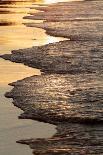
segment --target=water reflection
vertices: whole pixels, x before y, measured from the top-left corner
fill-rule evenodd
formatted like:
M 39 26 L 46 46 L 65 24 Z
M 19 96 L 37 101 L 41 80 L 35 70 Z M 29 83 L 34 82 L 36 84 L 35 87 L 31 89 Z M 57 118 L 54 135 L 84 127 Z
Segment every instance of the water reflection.
M 12 105 L 11 100 L 7 99 L 4 97 L 4 93 L 11 90 L 11 87 L 7 86 L 9 82 L 10 83 L 14 81 L 19 80 L 32 75 L 37 74 L 35 75 L 40 74 L 39 70 L 26 67 L 22 64 L 18 64 L 3 60 L 0 60 L 0 91 L 1 89 L 0 96 L 0 123 L 1 121 L 0 128 L 0 154 L 5 155 L 11 154 L 20 155 L 24 154 L 27 155 L 31 154 L 31 152 L 27 147 L 19 145 L 15 143 L 16 141 L 17 140 L 24 136 L 24 138 L 29 137 L 48 137 L 52 135 L 55 131 L 55 127 L 50 125 L 50 126 L 42 124 L 35 123 L 31 121 L 18 120 L 18 115 L 20 115 L 21 111 Z M 36 10 L 32 9 L 31 10 L 28 8 L 32 7 L 32 4 L 41 3 L 44 1 L 40 0 L 1 0 L 0 3 L 0 54 L 9 53 L 13 50 L 19 49 L 22 48 L 26 48 L 37 45 L 42 45 L 46 43 L 57 41 L 61 40 L 61 38 L 56 39 L 58 38 L 51 37 L 46 35 L 44 30 L 39 29 L 35 28 L 29 28 L 22 24 L 25 22 L 30 22 L 30 20 L 25 20 L 22 18 L 28 14 L 28 13 L 37 12 Z M 42 131 L 40 131 L 40 126 L 41 128 Z M 44 126 L 44 131 L 43 129 Z
M 30 9 L 29 8 L 32 4 L 33 1 L 32 0 L 26 1 L 4 1 L 2 0 L 0 4 L 0 46 L 0 54 L 9 53 L 14 49 L 24 48 L 31 47 L 35 41 L 35 37 L 36 35 L 39 40 L 38 33 L 37 35 L 34 28 L 34 30 L 31 28 L 27 28 L 25 25 L 21 24 L 25 21 L 22 18 L 28 13 Z M 30 76 L 36 74 L 40 74 L 40 72 L 39 70 L 35 70 L 31 68 L 26 67 L 22 64 L 18 64 L 12 63 L 8 61 L 2 60 L 0 60 L 0 72 L 1 74 L 0 79 L 0 83 L 2 86 L 14 81 L 21 79 L 27 76 Z M 42 35 L 44 32 L 43 30 Z M 26 20 L 27 22 L 29 21 L 27 20 Z M 38 32 L 40 33 L 39 30 Z M 42 38 L 43 39 L 45 36 Z M 5 4 L 6 2 L 6 6 Z
M 14 49 L 25 48 L 37 45 L 42 45 L 46 43 L 50 43 L 52 42 L 61 40 L 61 38 L 56 39 L 53 37 L 48 37 L 45 33 L 45 31 L 40 29 L 34 28 L 27 28 L 23 23 L 27 22 L 27 23 L 31 22 L 30 20 L 26 20 L 22 18 L 28 14 L 28 13 L 37 12 L 37 10 L 31 9 L 30 8 L 34 2 L 34 4 L 38 3 L 43 3 L 43 1 L 35 1 L 29 0 L 29 1 L 2 1 L 2 3 L 0 6 L 0 43 L 3 46 L 0 46 L 0 52 L 1 54 L 10 52 L 10 51 Z M 31 21 L 33 22 L 35 22 L 35 21 Z M 6 2 L 6 6 L 5 3 L 5 2 Z
M 0 10 L 0 44 L 3 46 L 0 46 L 0 50 L 1 54 L 10 52 L 11 50 L 16 49 L 30 47 L 33 45 L 33 40 L 35 35 L 34 34 L 35 30 L 34 30 L 30 28 L 26 28 L 22 23 L 26 21 L 22 19 L 24 18 L 22 17 L 26 16 L 28 12 L 32 12 L 33 11 L 28 8 L 32 5 L 32 0 L 28 1 L 1 1 Z M 29 22 L 27 19 L 26 22 Z M 6 6 L 5 4 L 6 2 Z
M 82 0 L 44 0 L 43 2 L 46 4 L 56 3 L 59 2 L 64 2 L 62 1 L 67 2 L 70 1 L 68 2 L 75 1 L 84 1 Z
M 33 11 L 28 8 L 32 5 L 32 1 L 2 1 L 2 4 L 0 4 L 0 24 L 3 20 L 4 23 L 4 20 L 6 24 L 7 22 L 10 23 L 10 22 L 18 24 L 22 24 L 22 20 L 23 16 L 24 16 L 28 13 L 30 12 L 30 13 Z M 7 2 L 6 4 L 5 6 L 5 2 Z

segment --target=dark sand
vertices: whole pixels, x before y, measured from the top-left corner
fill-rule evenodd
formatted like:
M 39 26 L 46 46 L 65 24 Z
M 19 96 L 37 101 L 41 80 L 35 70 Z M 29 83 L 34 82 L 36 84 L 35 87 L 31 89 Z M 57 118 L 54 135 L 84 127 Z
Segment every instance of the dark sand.
M 26 18 L 39 19 L 46 20 L 42 23 L 36 24 L 28 24 L 28 26 L 34 26 L 39 27 L 45 29 L 48 34 L 55 36 L 64 37 L 70 39 L 70 40 L 38 47 L 35 47 L 27 49 L 21 49 L 17 51 L 13 51 L 12 54 L 1 56 L 5 59 L 10 60 L 14 62 L 19 62 L 29 66 L 35 67 L 41 69 L 44 73 L 40 76 L 33 76 L 16 82 L 11 84 L 14 87 L 12 91 L 6 94 L 7 97 L 13 98 L 13 104 L 25 111 L 19 118 L 25 118 L 37 120 L 50 123 L 57 125 L 57 132 L 52 138 L 46 139 L 37 139 L 21 140 L 17 142 L 27 144 L 32 148 L 35 155 L 96 155 L 103 155 L 103 1 L 88 1 L 90 0 L 82 2 L 73 2 L 54 4 L 47 7 L 39 7 L 37 8 L 43 11 Z

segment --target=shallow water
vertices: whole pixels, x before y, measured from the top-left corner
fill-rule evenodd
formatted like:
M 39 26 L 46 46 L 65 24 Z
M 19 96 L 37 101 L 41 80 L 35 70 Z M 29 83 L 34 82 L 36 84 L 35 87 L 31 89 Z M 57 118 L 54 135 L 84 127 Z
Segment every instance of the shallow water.
M 11 104 L 12 100 L 9 99 L 9 100 L 4 97 L 5 90 L 6 91 L 10 91 L 11 88 L 6 86 L 1 86 L 0 89 L 0 125 L 0 155 L 9 155 L 7 154 L 15 155 L 13 154 L 17 155 L 20 154 L 20 155 L 24 154 L 27 155 L 31 154 L 31 150 L 26 146 L 20 145 L 16 143 L 16 141 L 22 138 L 26 138 L 36 137 L 34 138 L 41 137 L 49 137 L 53 135 L 55 131 L 55 127 L 49 124 L 46 124 L 35 121 L 29 120 L 19 120 L 18 117 L 22 111 L 19 109 L 18 109 Z
M 103 127 L 97 123 L 100 119 L 102 121 L 102 92 L 101 90 L 102 86 L 102 77 L 94 74 L 90 75 L 83 74 L 82 77 L 80 73 L 77 79 L 77 75 L 73 77 L 69 75 L 54 76 L 46 75 L 50 77 L 43 76 L 45 77 L 40 76 L 40 80 L 37 76 L 37 85 L 30 85 L 31 82 L 27 80 L 27 86 L 26 90 L 24 85 L 17 85 L 14 90 L 15 100 L 16 98 L 19 104 L 21 100 L 18 97 L 19 93 L 27 106 L 27 101 L 31 101 L 29 102 L 32 103 L 32 110 L 36 111 L 36 107 L 34 106 L 37 102 L 37 100 L 40 101 L 40 104 L 47 100 L 44 104 L 44 113 L 43 110 L 43 103 L 42 106 L 42 113 L 38 112 L 43 121 L 43 114 L 47 122 L 51 122 L 54 116 L 55 123 L 59 121 L 69 120 L 73 122 L 85 122 L 85 125 L 79 124 L 65 123 L 58 125 L 58 132 L 54 137 L 45 140 L 43 139 L 36 145 L 38 141 L 34 141 L 34 146 L 35 146 L 39 146 L 37 152 L 43 150 L 44 152 L 50 150 L 55 153 L 55 149 L 58 152 L 64 151 L 65 155 L 69 151 L 72 153 L 77 154 L 81 151 L 81 154 L 95 154 L 101 154 L 103 151 L 103 141 L 102 132 Z M 1 111 L 1 115 L 0 120 L 1 124 L 0 135 L 0 154 L 6 155 L 7 153 L 14 154 L 31 154 L 30 150 L 27 149 L 27 147 L 16 144 L 15 141 L 19 139 L 34 137 L 35 138 L 44 137 L 48 137 L 52 136 L 55 131 L 55 126 L 51 126 L 50 124 L 46 124 L 33 121 L 22 120 L 18 120 L 17 117 L 22 111 L 16 108 L 11 104 L 12 100 L 9 100 L 4 97 L 4 93 L 13 87 L 7 86 L 8 83 L 35 74 L 40 74 L 39 70 L 33 69 L 28 68 L 23 65 L 15 64 L 7 61 L 1 60 L 1 71 L 2 75 L 0 80 L 1 84 L 1 103 L 0 107 Z M 27 28 L 21 23 L 25 21 L 21 17 L 27 14 L 21 11 L 20 12 L 16 22 L 14 16 L 10 22 L 5 21 L 1 22 L 1 29 L 3 33 L 0 34 L 2 36 L 1 39 L 2 46 L 1 54 L 10 52 L 10 50 L 15 49 L 27 47 L 35 45 L 41 45 L 50 42 L 56 41 L 55 38 L 47 36 L 43 30 L 33 28 Z M 65 42 L 64 45 L 67 49 L 64 50 L 66 54 L 68 48 L 71 49 L 69 44 Z M 6 35 L 9 36 L 8 41 L 4 39 Z M 7 17 L 9 13 L 8 13 L 7 9 L 5 15 Z M 56 51 L 54 48 L 54 55 L 58 53 Z M 33 96 L 37 99 L 35 104 Z M 63 41 L 61 46 L 61 50 L 63 48 Z M 93 122 L 92 126 L 87 124 Z M 7 97 L 10 97 L 10 93 L 8 93 Z M 46 118 L 50 115 L 50 120 Z M 60 49 L 60 45 L 56 46 Z M 32 81 L 32 77 L 28 79 Z M 31 95 L 27 95 L 28 91 Z M 27 100 L 29 96 L 31 100 Z M 48 99 L 52 99 L 52 100 L 48 102 Z M 26 118 L 30 118 L 30 114 Z M 44 47 L 44 51 L 48 52 L 47 51 Z M 38 91 L 40 92 L 39 97 L 38 95 Z M 57 105 L 56 103 L 55 97 L 57 100 Z M 37 113 L 39 109 L 37 106 Z M 1 15 L 4 13 L 1 11 Z M 12 14 L 18 14 L 17 12 Z M 23 43 L 25 39 L 25 45 Z M 29 91 L 27 90 L 31 90 L 31 94 Z M 55 105 L 53 100 L 53 99 L 55 100 Z M 12 90 L 11 97 L 13 94 Z M 25 78 L 24 83 L 26 82 Z M 29 11 L 27 8 L 27 12 Z M 75 54 L 76 48 L 74 52 Z M 59 100 L 59 107 L 58 105 Z M 35 112 L 34 115 L 35 119 Z M 100 51 L 97 52 L 100 53 Z
M 15 155 L 19 155 L 23 154 L 27 155 L 31 154 L 31 150 L 25 146 L 20 145 L 16 143 L 16 140 L 33 137 L 37 138 L 50 137 L 56 132 L 55 127 L 55 126 L 30 120 L 19 120 L 18 117 L 22 112 L 21 110 L 14 107 L 11 100 L 4 97 L 5 92 L 9 91 L 13 88 L 9 86 L 8 87 L 8 83 L 31 76 L 32 75 L 36 75 L 40 74 L 40 70 L 34 69 L 27 67 L 22 64 L 18 64 L 7 61 L 0 59 L 0 113 L 0 155 L 9 155 L 7 154 Z M 33 28 L 26 27 L 23 23 L 26 22 L 30 22 L 30 20 L 25 20 L 22 18 L 28 14 L 26 13 L 33 12 L 31 11 L 36 12 L 36 10 L 31 10 L 28 8 L 32 6 L 32 4 L 41 3 L 49 3 L 46 1 L 38 1 L 30 0 L 26 1 L 17 0 L 19 1 L 11 0 L 1 0 L 0 3 L 0 54 L 10 53 L 12 49 L 13 50 L 34 46 L 41 45 L 49 43 L 59 41 L 64 39 L 62 38 L 57 38 L 49 36 L 46 35 L 44 30 Z

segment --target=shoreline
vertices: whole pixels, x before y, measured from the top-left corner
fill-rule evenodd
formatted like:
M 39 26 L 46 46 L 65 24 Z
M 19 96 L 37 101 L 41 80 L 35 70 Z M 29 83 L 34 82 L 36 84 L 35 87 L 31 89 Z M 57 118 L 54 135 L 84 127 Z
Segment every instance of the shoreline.
M 46 20 L 42 23 L 36 24 L 27 24 L 28 26 L 32 26 L 45 29 L 47 34 L 62 37 L 68 38 L 71 40 L 62 41 L 58 43 L 54 43 L 42 46 L 34 47 L 31 48 L 13 51 L 12 54 L 6 54 L 0 57 L 8 60 L 19 63 L 23 63 L 29 66 L 38 68 L 44 73 L 39 76 L 34 76 L 20 80 L 11 84 L 14 87 L 10 93 L 6 93 L 6 97 L 13 98 L 13 104 L 25 111 L 19 118 L 33 119 L 57 125 L 57 132 L 52 138 L 48 139 L 37 139 L 21 140 L 17 142 L 24 144 L 28 144 L 34 150 L 34 154 L 42 154 L 47 155 L 54 154 L 79 154 L 92 155 L 96 153 L 99 155 L 103 153 L 103 104 L 102 100 L 103 96 L 103 56 L 102 52 L 103 48 L 103 32 L 103 16 L 102 11 L 103 1 L 86 1 L 84 2 L 69 2 L 54 4 L 47 7 L 40 8 L 43 12 L 35 13 L 32 17 L 32 19 Z M 88 18 L 85 19 L 85 15 L 88 11 Z M 71 18 L 74 17 L 73 21 L 67 21 Z M 81 7 L 80 11 L 77 9 Z M 73 9 L 77 11 L 72 12 Z

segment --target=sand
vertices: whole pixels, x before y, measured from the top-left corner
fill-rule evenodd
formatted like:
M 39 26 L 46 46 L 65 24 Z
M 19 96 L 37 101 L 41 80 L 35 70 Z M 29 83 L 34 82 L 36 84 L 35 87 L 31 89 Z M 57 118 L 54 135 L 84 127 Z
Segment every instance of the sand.
M 102 12 L 103 5 L 103 1 L 84 1 L 82 2 L 70 2 L 54 4 L 44 7 L 37 7 L 40 12 L 33 15 L 24 18 L 43 20 L 45 21 L 42 23 L 35 23 L 27 24 L 27 26 L 37 27 L 45 29 L 47 34 L 55 36 L 64 37 L 68 39 L 68 40 L 42 46 L 23 49 L 12 51 L 12 54 L 7 54 L 0 57 L 15 62 L 19 63 L 23 63 L 29 66 L 40 69 L 43 73 L 39 76 L 34 76 L 15 82 L 9 85 L 15 86 L 14 87 L 11 92 L 6 93 L 7 97 L 13 98 L 14 105 L 22 109 L 24 112 L 19 118 L 26 119 L 32 119 L 41 121 L 46 122 L 57 125 L 57 133 L 53 137 L 46 139 L 35 139 L 21 140 L 17 142 L 27 144 L 32 148 L 35 155 L 57 155 L 55 154 L 64 155 L 68 154 L 73 155 L 103 155 L 103 10 Z

